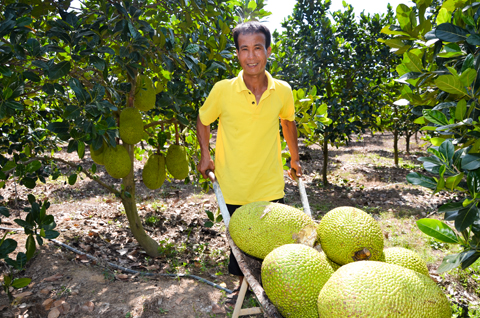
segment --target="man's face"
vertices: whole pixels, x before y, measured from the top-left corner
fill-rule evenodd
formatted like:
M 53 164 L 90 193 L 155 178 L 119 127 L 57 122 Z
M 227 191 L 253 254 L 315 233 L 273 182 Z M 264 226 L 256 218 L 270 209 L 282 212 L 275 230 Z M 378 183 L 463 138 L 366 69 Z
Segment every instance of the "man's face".
M 243 70 L 245 75 L 255 75 L 264 74 L 267 60 L 271 53 L 271 47 L 266 48 L 265 45 L 266 41 L 264 33 L 252 33 L 250 34 L 239 34 L 238 39 L 238 43 L 239 49 L 236 51 L 238 59 Z

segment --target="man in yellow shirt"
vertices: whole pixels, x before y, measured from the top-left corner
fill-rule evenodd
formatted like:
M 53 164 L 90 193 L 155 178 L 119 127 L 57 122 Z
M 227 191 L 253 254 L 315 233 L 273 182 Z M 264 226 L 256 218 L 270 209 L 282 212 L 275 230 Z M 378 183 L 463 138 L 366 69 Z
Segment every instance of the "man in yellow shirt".
M 291 88 L 288 83 L 273 78 L 265 69 L 267 60 L 271 53 L 271 38 L 270 31 L 260 23 L 252 21 L 238 25 L 233 31 L 237 56 L 242 70 L 236 78 L 221 81 L 215 84 L 204 104 L 200 109 L 197 121 L 197 134 L 201 149 L 201 158 L 197 168 L 205 178 L 207 169 L 214 171 L 231 215 L 241 205 L 259 201 L 271 201 L 283 203 L 284 191 L 283 165 L 281 155 L 281 143 L 279 129 L 279 117 L 281 121 L 283 134 L 286 140 L 291 156 L 291 168 L 295 169 L 297 176 L 302 176 L 302 171 L 299 159 L 294 102 Z M 219 118 L 214 164 L 209 152 L 210 124 Z M 231 253 L 229 268 L 230 273 L 241 277 L 240 284 L 244 278 L 233 255 Z M 290 178 L 293 171 L 289 171 Z

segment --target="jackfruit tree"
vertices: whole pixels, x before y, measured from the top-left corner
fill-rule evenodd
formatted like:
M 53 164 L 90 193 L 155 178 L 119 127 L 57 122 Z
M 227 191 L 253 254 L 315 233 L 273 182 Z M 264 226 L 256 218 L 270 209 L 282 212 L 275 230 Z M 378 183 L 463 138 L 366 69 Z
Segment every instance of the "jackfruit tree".
M 438 212 L 443 213 L 445 220 L 454 222 L 454 229 L 440 220 L 426 218 L 416 221 L 421 231 L 443 242 L 461 245 L 461 252 L 446 256 L 436 272 L 443 272 L 459 266 L 464 270 L 480 258 L 480 215 L 479 211 L 480 195 L 480 128 L 479 119 L 480 111 L 478 100 L 480 93 L 480 36 L 479 17 L 480 3 L 473 1 L 445 1 L 439 4 L 431 0 L 415 0 L 413 6 L 399 5 L 397 9 L 397 18 L 399 25 L 386 26 L 382 32 L 393 36 L 391 40 L 384 43 L 389 46 L 402 58 L 402 63 L 396 67 L 399 74 L 398 80 L 405 85 L 402 91 L 402 97 L 410 102 L 416 112 L 422 115 L 416 121 L 427 134 L 426 138 L 432 145 L 429 149 L 430 156 L 419 158 L 427 172 L 434 175 L 426 175 L 416 172 L 410 173 L 407 177 L 407 182 L 431 189 L 434 193 L 445 191 L 457 193 L 460 200 L 439 206 Z
M 23 186 L 32 189 L 39 183 L 65 175 L 69 184 L 74 184 L 78 177 L 90 178 L 118 197 L 124 206 L 132 234 L 147 253 L 152 256 L 158 255 L 158 244 L 146 234 L 136 209 L 134 161 L 143 157 L 138 141 L 151 147 L 146 149 L 153 155 L 165 144 L 178 144 L 177 140 L 166 140 L 169 131 L 178 125 L 189 160 L 187 164 L 192 167 L 197 148 L 194 125 L 199 107 L 215 82 L 236 73 L 233 41 L 230 34 L 234 24 L 235 4 L 219 0 L 205 1 L 195 0 L 186 2 L 124 1 L 90 0 L 82 1 L 79 8 L 70 8 L 70 1 L 6 0 L 0 4 L 0 131 L 1 140 L 0 161 L 0 188 L 8 180 L 14 178 Z M 77 152 L 82 164 L 65 161 L 54 154 L 65 144 L 69 153 Z M 104 164 L 108 173 L 118 180 L 100 176 L 96 164 Z M 86 148 L 90 150 L 95 163 L 87 162 Z M 197 182 L 201 176 L 193 169 L 188 169 Z M 70 170 L 65 174 L 60 172 L 59 165 L 65 166 Z M 160 178 L 152 181 L 153 187 L 158 185 Z
M 385 93 L 389 88 L 398 58 L 377 40 L 384 25 L 394 23 L 394 14 L 391 9 L 386 15 L 367 15 L 362 13 L 357 21 L 352 6 L 345 4 L 344 11 L 329 12 L 331 1 L 320 1 L 298 0 L 292 14 L 281 25 L 286 29 L 280 34 L 275 34 L 275 44 L 272 48 L 274 59 L 271 65 L 271 72 L 278 78 L 288 81 L 294 90 L 302 88 L 314 91 L 318 97 L 311 108 L 305 111 L 297 112 L 297 121 L 308 118 L 298 127 L 307 144 L 316 144 L 322 147 L 324 160 L 322 175 L 324 185 L 328 184 L 327 176 L 328 156 L 328 145 L 339 147 L 355 135 L 365 131 L 367 127 L 373 131 L 382 129 L 377 123 L 383 106 L 392 102 L 392 98 Z M 322 116 L 318 116 L 317 109 L 328 113 L 328 121 Z

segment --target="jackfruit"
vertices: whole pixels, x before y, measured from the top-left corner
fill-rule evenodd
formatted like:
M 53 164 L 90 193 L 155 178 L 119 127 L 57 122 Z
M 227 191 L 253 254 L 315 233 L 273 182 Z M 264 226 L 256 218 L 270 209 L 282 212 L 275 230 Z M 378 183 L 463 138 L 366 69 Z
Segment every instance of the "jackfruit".
M 147 111 L 154 108 L 156 99 L 155 88 L 152 81 L 148 76 L 144 75 L 138 75 L 136 82 L 136 91 L 134 101 L 134 107 L 142 111 Z
M 166 166 L 169 173 L 176 179 L 183 180 L 188 176 L 189 170 L 189 163 L 187 154 L 185 148 L 179 145 L 170 145 L 167 151 L 166 158 Z
M 159 154 L 152 154 L 148 159 L 143 169 L 142 174 L 143 182 L 147 188 L 154 190 L 160 188 L 165 180 L 166 176 L 165 165 L 165 159 L 163 155 Z
M 400 247 L 392 247 L 384 249 L 380 261 L 401 266 L 415 271 L 422 274 L 429 276 L 429 272 L 427 266 L 425 262 L 416 252 Z
M 139 110 L 133 107 L 129 107 L 121 111 L 120 117 L 120 122 L 119 133 L 121 138 L 125 143 L 130 144 L 135 144 L 142 140 L 145 132 L 143 127 L 144 127 L 142 116 Z
M 286 244 L 275 249 L 265 257 L 262 263 L 261 272 L 262 285 L 269 299 L 284 317 L 313 318 L 319 318 L 318 314 L 317 299 L 321 289 L 334 272 L 326 258 L 325 254 L 303 244 Z
M 262 259 L 274 249 L 285 244 L 296 243 L 306 239 L 303 234 L 316 238 L 317 235 L 314 221 L 302 211 L 287 205 L 262 201 L 245 204 L 237 209 L 230 219 L 229 228 L 230 235 L 237 246 L 244 252 L 252 256 Z M 313 246 L 313 240 L 306 240 L 310 242 L 310 246 Z
M 318 296 L 318 308 L 319 316 L 323 318 L 353 317 L 362 318 L 450 318 L 451 314 L 450 303 L 438 285 L 427 276 L 397 265 L 374 261 L 363 261 L 348 264 L 341 267 L 334 273 L 323 287 Z
M 321 220 L 317 229 L 322 249 L 331 260 L 340 265 L 361 260 L 379 260 L 382 254 L 384 245 L 383 234 L 379 225 L 372 217 L 362 210 L 352 207 L 338 207 L 328 212 Z
M 100 165 L 104 165 L 104 156 L 105 148 L 107 147 L 105 142 L 103 142 L 101 147 L 97 150 L 94 150 L 93 146 L 91 144 L 90 147 L 90 152 L 91 158 L 96 164 Z
M 126 148 L 122 145 L 117 145 L 115 148 L 111 147 L 106 147 L 104 155 L 104 162 L 107 173 L 114 178 L 120 179 L 126 177 L 130 172 L 132 163 L 130 157 Z

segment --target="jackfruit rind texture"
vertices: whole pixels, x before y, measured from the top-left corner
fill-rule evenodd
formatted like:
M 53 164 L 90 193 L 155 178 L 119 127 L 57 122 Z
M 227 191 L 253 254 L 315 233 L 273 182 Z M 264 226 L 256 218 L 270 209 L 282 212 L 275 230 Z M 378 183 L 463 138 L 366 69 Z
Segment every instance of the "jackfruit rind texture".
M 401 266 L 415 271 L 422 274 L 429 276 L 428 268 L 424 260 L 414 251 L 405 248 L 399 247 L 392 247 L 390 248 L 386 248 L 383 250 L 383 254 L 380 260 L 387 263 Z
M 230 235 L 237 246 L 244 252 L 252 256 L 263 259 L 275 248 L 287 244 L 295 243 L 299 233 L 304 227 L 315 225 L 314 221 L 307 215 L 303 212 L 293 207 L 283 204 L 260 201 L 247 204 L 237 209 L 230 219 L 229 228 Z
M 106 145 L 104 141 L 100 149 L 96 150 L 95 151 L 92 145 L 89 146 L 90 150 L 90 154 L 91 158 L 95 163 L 100 165 L 104 165 L 104 156 Z
M 262 263 L 261 271 L 262 283 L 265 292 L 270 300 L 284 317 L 301 318 L 318 318 L 318 314 L 317 299 L 321 289 L 328 280 L 334 271 L 327 260 L 325 254 L 303 244 L 286 244 L 275 249 L 266 256 Z
M 176 179 L 183 180 L 188 176 L 189 170 L 189 165 L 187 153 L 185 147 L 178 145 L 170 145 L 167 151 L 166 158 L 166 166 L 169 173 Z
M 143 169 L 142 174 L 143 182 L 148 189 L 154 190 L 160 188 L 165 180 L 166 176 L 165 163 L 165 159 L 163 155 L 159 154 L 152 154 L 148 159 Z
M 136 83 L 136 91 L 134 101 L 134 107 L 142 111 L 147 111 L 151 109 L 155 106 L 156 97 L 155 88 L 152 81 L 148 76 L 144 75 L 138 75 Z
M 144 125 L 141 113 L 138 109 L 132 107 L 128 107 L 121 111 L 120 118 L 120 122 L 119 133 L 121 138 L 125 143 L 130 144 L 135 144 L 139 142 L 143 139 L 145 131 L 144 130 Z
M 114 178 L 120 179 L 126 177 L 129 173 L 131 169 L 131 160 L 127 150 L 123 145 L 117 145 L 115 148 L 111 147 L 106 148 L 104 156 L 105 167 L 108 174 Z
M 366 249 L 370 254 L 369 260 L 379 260 L 381 256 L 384 247 L 383 234 L 379 224 L 367 213 L 359 209 L 352 207 L 339 207 L 330 211 L 323 217 L 318 225 L 318 233 L 322 249 L 331 260 L 340 265 L 343 265 L 355 261 L 356 253 Z
M 397 265 L 374 261 L 361 261 L 344 265 L 333 274 L 321 290 L 318 299 L 318 306 L 319 316 L 323 318 L 353 317 L 362 318 L 451 318 L 451 310 L 449 301 L 437 284 L 427 276 Z

